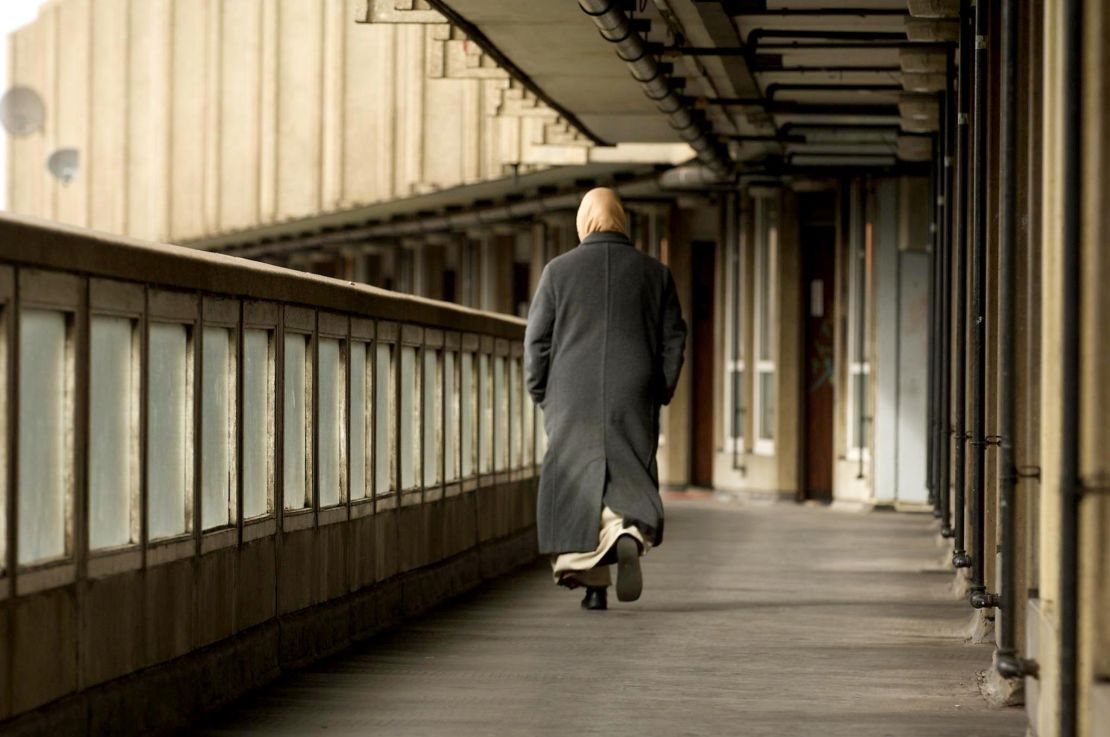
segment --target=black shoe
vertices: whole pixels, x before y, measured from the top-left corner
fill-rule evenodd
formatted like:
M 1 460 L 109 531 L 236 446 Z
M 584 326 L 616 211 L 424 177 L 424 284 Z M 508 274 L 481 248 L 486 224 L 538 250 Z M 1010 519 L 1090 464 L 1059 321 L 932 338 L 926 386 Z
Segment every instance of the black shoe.
M 581 603 L 581 607 L 588 610 L 607 610 L 607 587 L 587 587 L 586 593 Z
M 624 602 L 636 601 L 640 598 L 642 591 L 642 577 L 639 560 L 640 554 L 639 543 L 632 537 L 628 535 L 621 535 L 616 544 L 618 563 L 616 588 L 618 600 Z

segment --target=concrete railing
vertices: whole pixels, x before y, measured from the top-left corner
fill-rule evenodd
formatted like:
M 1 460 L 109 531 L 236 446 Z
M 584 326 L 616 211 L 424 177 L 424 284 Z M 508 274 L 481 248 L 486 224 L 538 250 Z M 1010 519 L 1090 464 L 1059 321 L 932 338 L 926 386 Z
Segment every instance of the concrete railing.
M 522 321 L 235 259 L 4 216 L 0 218 L 0 561 L 0 727 L 130 733 L 179 725 L 292 667 L 325 655 L 534 557 L 535 478 L 544 447 L 541 418 L 524 391 L 521 359 Z

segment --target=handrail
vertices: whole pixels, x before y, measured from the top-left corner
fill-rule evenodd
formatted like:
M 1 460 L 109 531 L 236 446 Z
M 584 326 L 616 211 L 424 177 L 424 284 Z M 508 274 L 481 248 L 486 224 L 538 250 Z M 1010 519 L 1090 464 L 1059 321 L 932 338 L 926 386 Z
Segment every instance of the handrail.
M 398 320 L 459 331 L 485 333 L 504 338 L 520 338 L 526 321 L 508 315 L 493 313 L 240 258 L 173 245 L 157 244 L 11 213 L 0 213 L 0 262 L 60 270 L 94 276 L 154 283 L 167 287 L 230 294 L 245 298 L 307 304 L 326 309 L 371 315 L 379 319 Z

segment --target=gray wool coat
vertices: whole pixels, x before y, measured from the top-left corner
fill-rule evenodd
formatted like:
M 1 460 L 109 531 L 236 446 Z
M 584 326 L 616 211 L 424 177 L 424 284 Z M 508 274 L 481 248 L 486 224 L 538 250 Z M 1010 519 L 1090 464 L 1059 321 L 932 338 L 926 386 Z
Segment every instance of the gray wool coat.
M 597 548 L 602 503 L 638 527 L 655 546 L 662 542 L 663 518 L 655 459 L 659 432 L 659 407 L 670 402 L 682 367 L 686 332 L 672 275 L 666 265 L 636 250 L 622 233 L 605 232 L 588 235 L 577 248 L 552 260 L 544 269 L 529 312 L 524 355 L 527 389 L 543 410 L 549 446 L 542 465 L 537 510 L 539 548 L 542 553 L 587 552 Z

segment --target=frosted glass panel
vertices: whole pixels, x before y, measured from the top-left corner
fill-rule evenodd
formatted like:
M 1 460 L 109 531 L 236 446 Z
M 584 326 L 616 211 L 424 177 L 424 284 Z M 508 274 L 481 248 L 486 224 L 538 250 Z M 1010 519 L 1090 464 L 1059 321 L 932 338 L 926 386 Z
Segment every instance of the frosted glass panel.
M 476 469 L 478 435 L 477 431 L 478 399 L 477 388 L 475 384 L 473 368 L 474 362 L 474 354 L 468 353 L 463 355 L 460 365 L 459 379 L 460 383 L 461 473 L 464 478 L 472 476 Z
M 376 344 L 376 365 L 374 371 L 374 394 L 375 410 L 374 415 L 375 431 L 374 435 L 375 481 L 375 493 L 384 493 L 394 489 L 394 435 L 393 346 L 388 344 Z
M 155 323 L 150 326 L 149 343 L 147 445 L 148 526 L 150 538 L 155 539 L 183 534 L 189 530 L 191 445 L 190 436 L 192 424 L 189 403 L 188 331 L 185 325 Z
M 134 322 L 130 318 L 95 316 L 90 319 L 89 426 L 88 470 L 89 498 L 89 544 L 92 549 L 114 547 L 137 541 L 133 531 L 132 516 L 135 505 L 137 449 L 134 441 L 137 424 L 136 389 L 134 378 L 135 364 L 133 337 Z
M 344 370 L 341 341 L 336 339 L 320 338 L 318 355 L 319 382 L 318 413 L 319 430 L 317 454 L 319 493 L 320 507 L 336 506 L 342 501 L 344 445 L 344 407 L 346 399 Z
M 241 414 L 243 451 L 243 518 L 248 519 L 268 514 L 271 510 L 272 468 L 273 399 L 274 369 L 270 351 L 270 332 L 262 329 L 246 329 L 243 336 L 243 405 Z
M 425 349 L 423 356 L 424 373 L 423 378 L 423 411 L 422 419 L 424 439 L 423 450 L 423 478 L 425 487 L 439 483 L 440 431 L 442 420 L 442 409 L 440 393 L 441 383 L 438 376 L 440 351 Z
M 66 429 L 68 425 L 66 361 L 66 314 L 54 311 L 25 310 L 21 313 L 19 344 L 20 397 L 18 427 L 19 457 L 18 499 L 19 563 L 26 564 L 60 557 L 66 554 L 66 496 L 70 462 L 66 448 Z
M 509 402 L 510 424 L 509 438 L 511 451 L 510 460 L 510 468 L 519 468 L 522 464 L 523 446 L 521 392 L 521 384 L 520 377 L 521 373 L 520 360 L 512 359 L 509 364 L 510 373 L 509 382 Z
M 485 354 L 479 354 L 478 361 L 478 391 L 480 411 L 479 424 L 479 473 L 488 473 L 492 468 L 493 426 L 493 396 L 491 384 L 490 357 Z
M 307 409 L 307 336 L 298 334 L 286 334 L 284 344 L 283 479 L 283 500 L 285 509 L 300 509 L 308 506 L 307 497 L 308 487 L 306 482 L 308 421 L 306 417 Z
M 496 421 L 494 437 L 494 458 L 495 470 L 504 470 L 507 465 L 508 443 L 508 417 L 509 409 L 506 394 L 505 371 L 506 358 L 502 357 L 497 357 L 494 362 L 493 379 L 494 408 Z
M 444 477 L 446 481 L 455 481 L 458 477 L 458 463 L 460 444 L 460 428 L 458 423 L 459 413 L 459 382 L 455 352 L 445 352 L 444 357 L 444 366 L 443 370 L 446 381 L 445 385 L 443 430 L 444 446 Z
M 416 371 L 416 349 L 412 347 L 401 347 L 400 383 L 401 420 L 400 433 L 400 463 L 401 489 L 408 489 L 416 486 L 419 475 L 420 425 L 419 377 Z
M 202 530 L 225 526 L 234 521 L 235 489 L 234 456 L 234 419 L 232 412 L 235 391 L 232 340 L 232 331 L 226 328 L 205 327 L 203 331 L 203 355 L 201 423 L 202 427 L 201 468 L 201 504 Z
M 541 407 L 535 405 L 536 427 L 536 442 L 537 464 L 542 464 L 546 454 L 548 441 L 544 423 L 544 413 Z
M 521 380 L 520 395 L 523 409 L 522 426 L 522 464 L 526 467 L 533 466 L 535 459 L 535 407 Z
M 368 346 L 363 343 L 355 343 L 351 345 L 350 358 L 350 421 L 349 425 L 350 469 L 349 495 L 351 499 L 361 499 L 368 496 L 367 481 L 367 470 L 370 453 L 367 442 L 369 423 L 369 403 L 370 387 L 367 357 Z

